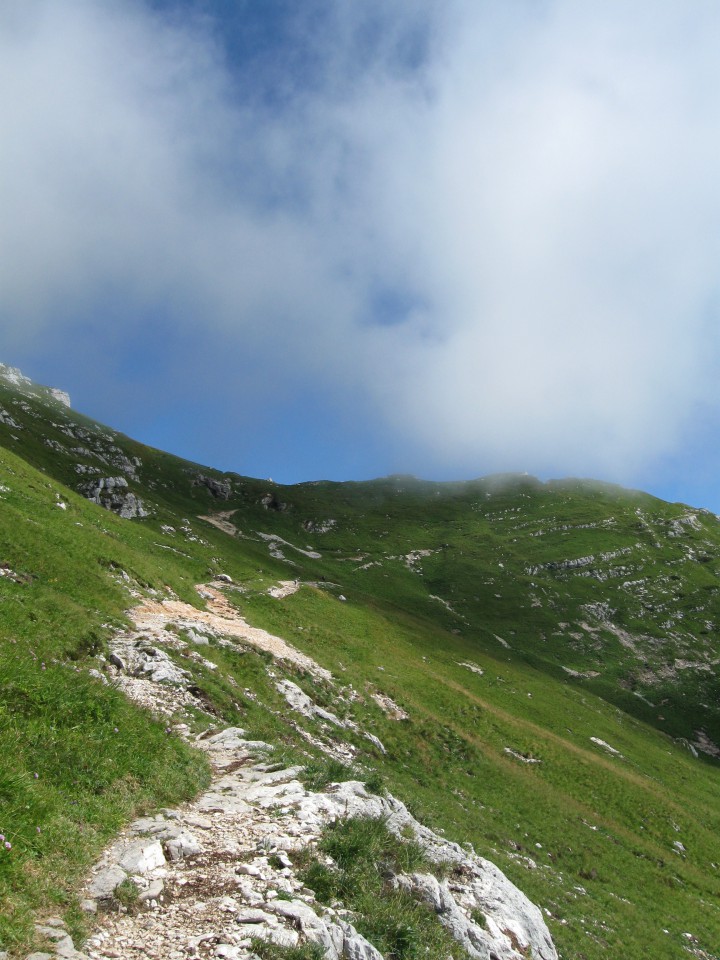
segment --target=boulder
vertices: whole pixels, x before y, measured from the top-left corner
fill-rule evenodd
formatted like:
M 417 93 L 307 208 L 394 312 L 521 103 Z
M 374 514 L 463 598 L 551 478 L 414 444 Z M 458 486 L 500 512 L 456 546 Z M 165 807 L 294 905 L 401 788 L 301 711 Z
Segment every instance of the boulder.
M 147 889 L 140 892 L 138 897 L 139 901 L 144 903 L 153 900 L 158 900 L 164 890 L 164 883 L 162 879 L 156 879 L 151 881 Z

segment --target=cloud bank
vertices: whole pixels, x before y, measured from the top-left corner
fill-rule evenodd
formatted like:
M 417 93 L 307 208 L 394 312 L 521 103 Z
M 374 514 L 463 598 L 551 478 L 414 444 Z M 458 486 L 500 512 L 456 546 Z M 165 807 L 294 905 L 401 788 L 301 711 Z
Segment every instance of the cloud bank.
M 716 406 L 720 241 L 720 12 L 714 4 L 608 2 L 594 8 L 572 2 L 374 2 L 334 11 L 322 4 L 275 6 L 284 28 L 281 42 L 253 46 L 258 14 L 246 5 L 229 41 L 222 20 L 196 6 L 92 0 L 0 6 L 0 292 L 5 360 L 41 344 L 81 343 L 96 377 L 122 385 L 133 362 L 128 343 L 166 358 L 146 373 L 158 393 L 184 403 L 213 383 L 230 420 L 259 401 L 274 417 L 306 401 L 316 417 L 330 409 L 336 425 L 380 434 L 417 469 L 469 474 L 504 468 L 557 473 L 605 473 L 629 481 L 652 461 L 677 449 L 692 419 Z

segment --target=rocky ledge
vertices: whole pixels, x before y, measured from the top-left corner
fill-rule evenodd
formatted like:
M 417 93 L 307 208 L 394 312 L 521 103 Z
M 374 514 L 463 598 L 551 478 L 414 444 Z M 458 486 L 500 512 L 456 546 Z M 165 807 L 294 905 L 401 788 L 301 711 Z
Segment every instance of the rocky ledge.
M 81 485 L 77 488 L 87 499 L 113 512 L 126 519 L 141 518 L 148 516 L 149 512 L 141 499 L 128 490 L 128 483 L 125 477 L 104 477 Z

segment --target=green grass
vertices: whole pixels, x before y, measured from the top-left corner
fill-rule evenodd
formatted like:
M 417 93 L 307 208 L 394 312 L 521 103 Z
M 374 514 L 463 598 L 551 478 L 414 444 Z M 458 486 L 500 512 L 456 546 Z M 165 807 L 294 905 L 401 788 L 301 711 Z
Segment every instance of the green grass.
M 300 776 L 301 780 L 308 789 L 315 791 L 320 791 L 333 782 L 340 782 L 357 778 L 361 775 L 349 765 L 331 757 L 321 757 L 313 761 L 306 763 Z
M 368 697 L 353 704 L 353 717 L 383 740 L 388 755 L 373 754 L 372 762 L 391 791 L 406 801 L 414 815 L 493 860 L 532 898 L 551 911 L 550 928 L 564 956 L 602 957 L 625 941 L 623 957 L 676 956 L 686 926 L 710 949 L 717 940 L 720 920 L 715 904 L 720 890 L 715 864 L 720 853 L 716 769 L 696 760 L 661 734 L 572 684 L 549 680 L 528 666 L 476 654 L 466 639 L 365 607 L 343 605 L 341 631 L 334 615 L 341 605 L 321 591 L 304 590 L 278 605 L 259 598 L 251 607 L 253 621 L 289 637 L 358 690 L 366 689 L 368 675 L 410 713 L 410 721 L 387 719 Z M 486 670 L 481 678 L 456 664 L 471 655 Z M 529 766 L 505 753 L 505 746 L 543 761 Z M 619 759 L 592 743 L 591 735 L 606 741 L 623 755 Z M 691 836 L 684 860 L 674 851 L 673 842 Z M 524 858 L 530 858 L 537 867 L 529 871 Z

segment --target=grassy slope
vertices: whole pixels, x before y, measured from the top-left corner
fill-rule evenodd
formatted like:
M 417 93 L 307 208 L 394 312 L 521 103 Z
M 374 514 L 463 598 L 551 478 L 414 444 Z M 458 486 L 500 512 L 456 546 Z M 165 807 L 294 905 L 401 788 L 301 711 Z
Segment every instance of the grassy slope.
M 364 743 L 362 757 L 417 814 L 495 860 L 528 894 L 550 911 L 551 929 L 564 957 L 676 957 L 695 935 L 707 952 L 720 942 L 718 766 L 678 747 L 671 737 L 692 737 L 699 727 L 720 740 L 715 672 L 674 663 L 714 658 L 719 533 L 716 519 L 701 513 L 688 522 L 686 509 L 613 488 L 572 482 L 542 485 L 528 477 L 443 486 L 398 478 L 366 484 L 306 484 L 292 489 L 235 477 L 229 502 L 214 501 L 206 489 L 190 483 L 200 469 L 81 420 L 84 448 L 107 457 L 109 444 L 143 462 L 135 488 L 157 511 L 147 521 L 121 521 L 28 466 L 76 487 L 78 460 L 116 476 L 112 464 L 67 451 L 78 442 L 62 431 L 82 419 L 30 396 L 19 409 L 15 392 L 0 390 L 0 402 L 25 429 L 0 428 L 0 440 L 27 460 L 3 453 L 0 500 L 0 561 L 29 580 L 0 578 L 3 772 L 0 827 L 14 842 L 13 852 L 0 858 L 0 899 L 16 909 L 0 930 L 0 942 L 25 937 L 30 911 L 41 904 L 70 902 L 68 891 L 106 836 L 137 808 L 190 793 L 203 779 L 202 767 L 176 742 L 109 691 L 74 670 L 101 651 L 109 622 L 121 622 L 127 599 L 116 572 L 198 603 L 191 586 L 221 568 L 248 587 L 241 604 L 250 622 L 273 630 L 313 655 L 366 696 L 353 712 L 387 747 L 386 757 Z M 293 745 L 292 732 L 270 711 L 238 699 L 221 675 L 234 674 L 273 709 L 278 706 L 259 657 L 235 658 L 215 649 L 221 676 L 200 681 L 223 715 Z M 317 560 L 282 546 L 293 567 L 270 557 L 257 529 L 322 553 Z M 262 591 L 282 575 L 318 582 L 279 603 Z M 376 688 L 392 696 L 409 711 L 410 721 L 390 721 L 366 695 Z M 231 537 L 196 517 L 216 510 L 236 510 L 231 521 L 251 539 Z M 557 567 L 563 560 L 592 556 L 596 559 L 574 570 Z M 542 762 L 527 765 L 504 751 L 506 747 Z M 587 604 L 606 604 L 610 627 Z M 599 674 L 591 679 L 571 678 L 562 668 Z M 603 739 L 622 755 L 612 755 L 589 738 Z M 482 677 L 459 665 L 467 660 L 484 669 Z M 330 520 L 336 524 L 321 534 L 317 524 Z
M 127 532 L 114 516 L 107 515 L 42 477 L 14 455 L 0 451 L 0 540 L 3 562 L 19 578 L 0 577 L 0 752 L 4 760 L 0 772 L 0 830 L 13 848 L 0 851 L 0 941 L 5 946 L 26 942 L 33 910 L 70 904 L 68 889 L 96 855 L 99 846 L 138 809 L 161 802 L 166 804 L 193 793 L 207 776 L 203 762 L 156 723 L 150 723 L 113 690 L 102 687 L 77 666 L 103 648 L 107 620 L 120 622 L 127 597 L 110 575 L 114 564 L 124 564 L 144 581 L 156 578 L 162 568 L 163 579 L 177 580 L 177 573 L 140 546 L 135 529 Z M 66 510 L 57 507 L 58 495 L 70 504 Z

